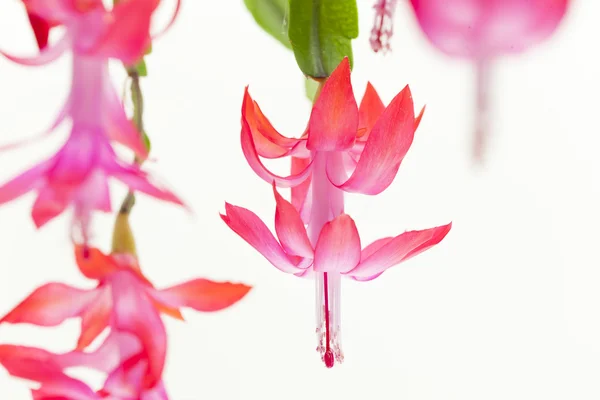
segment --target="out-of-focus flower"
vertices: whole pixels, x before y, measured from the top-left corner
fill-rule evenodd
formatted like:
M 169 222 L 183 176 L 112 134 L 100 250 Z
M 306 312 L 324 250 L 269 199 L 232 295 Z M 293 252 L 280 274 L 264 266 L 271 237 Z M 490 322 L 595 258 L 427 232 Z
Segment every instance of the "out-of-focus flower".
M 354 221 L 344 211 L 344 191 L 374 195 L 383 191 L 391 184 L 412 142 L 420 117 L 415 120 L 411 94 L 407 86 L 386 108 L 370 84 L 359 108 L 356 103 L 351 85 L 349 64 L 346 58 L 325 82 L 313 107 L 307 130 L 300 139 L 291 139 L 283 136 L 275 130 L 246 92 L 242 109 L 242 126 L 241 139 L 243 152 L 252 169 L 263 179 L 272 183 L 276 199 L 275 228 L 279 241 L 272 234 L 260 218 L 247 209 L 226 204 L 226 212 L 222 217 L 225 223 L 280 270 L 300 276 L 314 276 L 316 283 L 317 326 L 318 350 L 326 366 L 330 367 L 343 360 L 340 331 L 340 295 L 341 277 L 346 275 L 358 280 L 373 280 L 387 269 L 439 243 L 451 228 L 451 224 L 421 231 L 414 231 L 376 241 L 363 249 Z M 279 177 L 265 168 L 258 156 L 266 158 L 292 157 L 292 176 Z M 288 202 L 276 191 L 275 186 L 292 187 L 292 201 Z
M 108 68 L 108 58 L 116 58 L 126 63 L 133 63 L 142 57 L 150 43 L 150 20 L 159 2 L 155 0 L 123 0 L 110 10 L 106 10 L 101 0 L 67 1 L 27 0 L 25 4 L 29 13 L 42 21 L 53 21 L 66 27 L 66 34 L 56 45 L 45 47 L 37 57 L 29 59 L 6 55 L 10 60 L 27 65 L 39 65 L 51 62 L 69 48 L 73 54 L 71 91 L 67 101 L 52 129 L 68 118 L 72 124 L 70 139 L 56 155 L 0 187 L 0 203 L 5 203 L 31 190 L 39 192 L 32 213 L 34 221 L 38 227 L 60 214 L 70 205 L 74 206 L 74 231 L 80 240 L 87 241 L 92 210 L 111 211 L 107 178 L 114 177 L 122 181 L 133 190 L 138 190 L 158 198 L 180 204 L 180 200 L 164 187 L 151 182 L 138 166 L 124 163 L 118 159 L 113 150 L 110 141 L 122 144 L 132 150 L 143 160 L 148 152 L 142 136 L 128 118 L 110 79 Z
M 412 6 L 422 29 L 432 44 L 445 53 L 451 56 L 468 58 L 475 63 L 477 72 L 477 111 L 473 155 L 476 160 L 482 161 L 487 127 L 487 103 L 489 80 L 489 70 L 494 58 L 500 55 L 521 52 L 549 37 L 556 29 L 566 12 L 569 0 L 411 0 Z
M 103 255 L 99 250 L 86 248 L 79 246 L 76 250 L 76 258 L 80 271 L 87 277 L 98 281 L 96 288 L 88 290 L 79 289 L 60 283 L 49 283 L 37 289 L 0 320 L 0 323 L 27 323 L 43 326 L 55 326 L 70 318 L 81 317 L 81 331 L 76 349 L 81 350 L 89 346 L 107 327 L 112 332 L 126 332 L 138 338 L 147 360 L 147 383 L 145 387 L 152 387 L 159 380 L 163 370 L 166 351 L 166 333 L 160 317 L 161 312 L 182 320 L 179 307 L 189 307 L 199 311 L 209 312 L 221 310 L 230 306 L 238 301 L 248 293 L 251 288 L 243 284 L 219 283 L 204 279 L 196 279 L 175 286 L 160 290 L 156 289 L 142 273 L 135 257 L 124 254 Z
M 146 400 L 169 400 L 162 379 L 151 387 L 144 386 L 149 361 L 136 337 L 129 333 L 112 333 L 94 352 L 85 352 L 78 350 L 62 354 L 55 354 L 42 349 L 12 345 L 0 345 L 0 363 L 12 376 L 38 383 L 39 387 L 32 390 L 33 400 L 63 399 L 74 400 L 131 400 L 135 399 Z M 108 375 L 101 390 L 95 391 L 83 381 L 71 377 L 65 370 L 72 367 L 83 367 L 105 373 Z

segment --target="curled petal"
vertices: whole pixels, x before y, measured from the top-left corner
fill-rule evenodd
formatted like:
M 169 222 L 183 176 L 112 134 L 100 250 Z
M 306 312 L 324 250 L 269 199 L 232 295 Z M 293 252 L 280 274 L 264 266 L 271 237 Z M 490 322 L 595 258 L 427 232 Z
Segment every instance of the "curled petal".
M 413 102 L 408 86 L 395 97 L 374 126 L 370 134 L 355 170 L 347 181 L 341 182 L 334 176 L 328 175 L 333 184 L 346 191 L 374 195 L 383 191 L 391 184 L 400 166 L 401 162 L 411 146 L 414 135 L 414 117 Z
M 38 229 L 56 217 L 63 213 L 70 204 L 73 198 L 74 190 L 67 187 L 57 190 L 50 186 L 45 186 L 40 191 L 33 205 L 31 214 L 34 222 Z
M 362 255 L 360 264 L 354 269 L 346 274 L 361 280 L 367 280 L 361 278 L 375 277 L 391 267 L 405 261 L 439 243 L 447 234 L 451 230 L 451 222 L 450 224 L 434 228 L 423 230 L 406 232 L 393 238 L 382 239 L 373 243 L 365 249 Z
M 361 138 L 362 137 L 366 139 L 379 118 L 385 109 L 385 105 L 384 105 L 375 89 L 369 81 L 359 107 L 359 120 L 358 124 L 359 130 L 357 137 Z
M 325 83 L 313 107 L 308 126 L 308 139 L 307 146 L 308 150 L 329 151 L 341 151 L 351 148 L 355 140 L 358 126 L 358 110 L 350 79 L 350 65 L 347 56 L 334 71 Z
M 298 185 L 305 181 L 309 176 L 312 164 L 307 165 L 305 169 L 294 175 L 283 177 L 276 175 L 271 172 L 263 165 L 258 156 L 252 135 L 250 126 L 246 120 L 242 118 L 241 140 L 242 150 L 246 159 L 250 166 L 257 175 L 269 183 L 275 182 L 276 185 L 280 187 L 293 187 Z
M 156 298 L 159 302 L 163 303 L 170 307 L 187 307 L 192 308 L 198 311 L 207 312 L 218 311 L 229 307 L 239 301 L 250 291 L 251 287 L 243 284 L 224 282 L 216 282 L 205 279 L 196 279 L 178 285 L 157 291 L 152 291 L 151 295 Z
M 226 214 L 221 216 L 224 222 L 236 233 L 249 244 L 262 254 L 267 260 L 277 268 L 284 272 L 291 273 L 301 272 L 303 270 L 297 266 L 297 262 L 292 258 L 287 255 L 268 228 L 256 214 L 244 208 L 231 205 L 226 203 Z
M 274 184 L 273 189 L 276 200 L 275 228 L 278 237 L 284 250 L 289 254 L 306 258 L 314 258 L 314 252 L 307 233 L 300 215 L 293 205 L 282 197 L 277 191 Z
M 173 25 L 175 22 L 180 12 L 182 0 L 176 0 L 176 4 L 174 12 L 166 26 L 161 29 L 160 31 L 153 35 L 152 36 L 152 40 L 154 40 L 166 33 Z M 147 399 L 142 399 L 145 400 Z
M 351 217 L 345 214 L 342 214 L 326 224 L 325 224 L 320 233 L 315 247 L 314 272 L 330 272 L 345 273 L 355 268 L 360 261 L 361 249 L 360 238 L 355 224 Z
M 269 158 L 278 158 L 288 154 L 290 150 L 299 140 L 287 138 L 276 131 L 270 122 L 262 112 L 259 106 L 252 99 L 246 86 L 242 108 L 242 118 L 246 120 L 250 129 L 257 154 L 262 157 Z
M 43 326 L 55 326 L 60 324 L 67 319 L 80 316 L 85 309 L 98 297 L 99 292 L 94 290 L 90 291 L 77 289 L 61 283 L 49 283 L 38 288 L 0 320 L 0 322 L 17 323 L 28 323 Z
M 28 13 L 28 17 L 38 45 L 38 49 L 42 50 L 47 47 L 49 36 L 51 26 L 46 20 L 32 13 Z
M 71 42 L 68 36 L 63 36 L 55 45 L 46 47 L 40 51 L 39 55 L 32 57 L 21 57 L 12 55 L 4 51 L 0 50 L 0 54 L 1 54 L 13 62 L 26 66 L 38 66 L 47 64 L 59 58 L 70 46 Z

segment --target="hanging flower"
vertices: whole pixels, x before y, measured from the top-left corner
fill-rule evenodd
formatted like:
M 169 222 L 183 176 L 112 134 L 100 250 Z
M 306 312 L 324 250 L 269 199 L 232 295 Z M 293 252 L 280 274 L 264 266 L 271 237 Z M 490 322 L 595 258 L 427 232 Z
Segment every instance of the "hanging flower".
M 120 2 L 110 10 L 106 10 L 102 2 L 94 0 L 78 1 L 47 1 L 27 0 L 26 5 L 29 12 L 44 21 L 53 21 L 66 27 L 66 34 L 56 45 L 45 48 L 38 57 L 28 59 L 7 55 L 11 60 L 26 65 L 39 65 L 52 61 L 69 48 L 73 53 L 72 82 L 69 97 L 50 132 L 68 118 L 72 124 L 71 133 L 67 142 L 57 154 L 0 187 L 0 204 L 8 202 L 32 190 L 37 191 L 38 197 L 33 207 L 32 214 L 36 226 L 40 227 L 72 205 L 74 210 L 73 234 L 77 240 L 88 241 L 92 211 L 97 210 L 107 212 L 111 211 L 108 178 L 113 177 L 123 182 L 132 190 L 144 192 L 159 199 L 179 204 L 183 204 L 176 196 L 163 186 L 151 181 L 146 173 L 140 170 L 139 166 L 121 161 L 116 155 L 110 142 L 120 143 L 135 152 L 141 160 L 149 154 L 142 136 L 128 118 L 110 79 L 108 68 L 108 58 L 116 58 L 126 63 L 133 63 L 143 55 L 150 43 L 150 19 L 158 4 L 155 0 L 129 0 Z
M 262 178 L 272 183 L 276 201 L 275 228 L 278 241 L 258 216 L 246 209 L 226 204 L 226 211 L 222 218 L 228 226 L 262 254 L 278 269 L 299 276 L 314 276 L 316 280 L 317 325 L 318 349 L 326 366 L 330 367 L 343 360 L 340 332 L 340 278 L 345 275 L 358 280 L 370 280 L 379 276 L 387 269 L 439 243 L 451 228 L 450 224 L 420 231 L 406 232 L 398 236 L 381 239 L 363 248 L 355 223 L 344 211 L 344 191 L 374 195 L 380 193 L 391 184 L 412 142 L 420 117 L 415 120 L 411 95 L 407 86 L 386 108 L 370 84 L 359 109 L 356 103 L 350 81 L 349 61 L 345 58 L 324 84 L 313 108 L 306 132 L 300 139 L 285 138 L 275 130 L 246 92 L 242 109 L 242 149 L 251 167 Z M 292 157 L 292 175 L 285 177 L 274 175 L 260 161 L 259 156 L 266 158 Z M 275 186 L 292 187 L 292 203 L 285 200 L 276 190 Z
M 42 349 L 12 345 L 0 345 L 0 363 L 12 376 L 38 383 L 39 387 L 32 390 L 33 400 L 55 399 L 90 400 L 110 399 L 115 400 L 169 400 L 162 379 L 150 388 L 144 386 L 149 362 L 136 337 L 126 333 L 112 333 L 95 351 L 87 353 L 77 350 L 63 354 L 55 354 Z M 72 367 L 83 367 L 108 374 L 102 389 L 95 391 L 86 383 L 70 376 L 65 370 Z
M 175 286 L 160 290 L 156 289 L 142 273 L 135 257 L 127 254 L 104 255 L 99 250 L 86 248 L 79 246 L 76 250 L 76 258 L 81 273 L 88 278 L 99 281 L 97 287 L 90 290 L 77 289 L 61 283 L 49 283 L 37 289 L 0 320 L 0 323 L 27 323 L 43 326 L 55 326 L 71 318 L 81 317 L 81 331 L 77 345 L 77 350 L 82 350 L 89 346 L 107 327 L 112 332 L 126 332 L 137 337 L 147 358 L 148 367 L 146 387 L 150 388 L 159 380 L 163 370 L 166 351 L 166 332 L 159 313 L 163 313 L 182 320 L 179 308 L 186 307 L 205 312 L 218 311 L 233 305 L 247 294 L 251 287 L 242 284 L 220 283 L 204 279 L 196 279 Z
M 491 65 L 494 59 L 500 55 L 521 52 L 537 44 L 551 35 L 556 29 L 566 12 L 568 4 L 568 0 L 450 0 L 411 0 L 412 6 L 422 29 L 433 45 L 450 56 L 467 58 L 473 61 L 476 67 L 477 83 L 476 103 L 477 107 L 475 134 L 473 145 L 473 157 L 478 161 L 482 161 L 485 144 L 485 138 L 488 127 L 488 95 Z

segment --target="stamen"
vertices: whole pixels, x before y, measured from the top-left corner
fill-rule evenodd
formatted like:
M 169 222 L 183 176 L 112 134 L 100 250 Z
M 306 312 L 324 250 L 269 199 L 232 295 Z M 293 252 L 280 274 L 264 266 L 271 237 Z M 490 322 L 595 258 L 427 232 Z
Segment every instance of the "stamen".
M 339 274 L 325 273 L 317 274 L 316 280 L 317 310 L 317 328 L 316 330 L 318 343 L 317 350 L 321 355 L 322 360 L 327 368 L 332 368 L 336 363 L 343 363 L 344 357 L 341 348 L 340 319 L 340 296 L 341 278 Z
M 377 52 L 381 51 L 385 53 L 386 51 L 390 50 L 390 41 L 393 34 L 393 17 L 396 5 L 397 5 L 397 0 L 377 0 L 376 4 L 374 5 L 375 15 L 373 27 L 371 32 L 370 43 L 373 51 Z

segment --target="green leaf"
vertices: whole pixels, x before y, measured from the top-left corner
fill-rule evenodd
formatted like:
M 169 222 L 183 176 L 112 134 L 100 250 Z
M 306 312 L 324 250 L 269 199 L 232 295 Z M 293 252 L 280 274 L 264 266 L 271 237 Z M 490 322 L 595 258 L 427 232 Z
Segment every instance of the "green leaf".
M 352 53 L 351 40 L 358 37 L 358 14 L 356 0 L 289 0 L 289 27 L 288 34 L 298 65 L 305 75 L 317 78 L 327 78 L 343 59 L 347 56 L 352 67 Z
M 259 26 L 286 47 L 292 49 L 287 34 L 287 20 L 288 0 L 244 0 L 245 5 L 252 15 Z
M 318 89 L 320 83 L 310 78 L 306 78 L 305 83 L 305 89 L 306 97 L 312 102 L 314 102 L 314 98 Z

